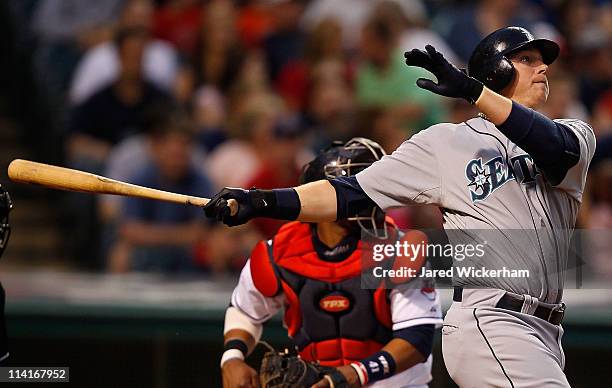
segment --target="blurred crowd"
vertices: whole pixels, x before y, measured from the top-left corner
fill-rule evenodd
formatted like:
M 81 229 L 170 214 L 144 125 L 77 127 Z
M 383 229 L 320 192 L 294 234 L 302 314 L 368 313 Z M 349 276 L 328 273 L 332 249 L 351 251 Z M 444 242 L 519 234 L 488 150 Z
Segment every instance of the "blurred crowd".
M 402 52 L 431 43 L 456 65 L 464 68 L 473 48 L 487 33 L 510 24 L 526 27 L 537 36 L 556 40 L 562 48 L 561 58 L 549 69 L 550 97 L 542 112 L 552 118 L 578 118 L 593 124 L 599 148 L 591 168 L 588 191 L 579 222 L 581 228 L 612 229 L 612 3 L 602 0 L 489 0 L 485 1 L 411 0 L 30 0 L 14 3 L 13 12 L 24 20 L 35 38 L 33 56 L 38 81 L 52 100 L 61 102 L 64 165 L 155 188 L 208 198 L 223 186 L 271 188 L 297 185 L 301 166 L 332 141 L 365 135 L 379 142 L 389 152 L 415 133 L 441 121 L 461 122 L 477 114 L 471 105 L 455 99 L 445 99 L 416 87 L 416 79 L 427 74 L 421 69 L 405 67 Z M 143 271 L 223 273 L 240 269 L 255 241 L 273 235 L 280 223 L 264 220 L 233 229 L 205 222 L 200 209 L 154 201 L 70 194 L 63 209 L 70 231 L 69 251 L 76 258 L 98 254 L 91 266 L 113 272 Z M 437 209 L 414 208 L 397 210 L 392 214 L 401 227 L 440 227 L 441 217 Z M 612 263 L 602 260 L 601 268 L 612 275 Z M 610 240 L 598 241 L 604 251 L 611 252 Z

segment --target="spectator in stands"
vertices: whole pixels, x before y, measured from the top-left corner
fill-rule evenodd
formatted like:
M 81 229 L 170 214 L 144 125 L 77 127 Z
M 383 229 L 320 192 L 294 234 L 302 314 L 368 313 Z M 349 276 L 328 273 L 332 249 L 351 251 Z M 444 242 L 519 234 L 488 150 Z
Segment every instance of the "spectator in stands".
M 69 153 L 69 159 L 76 163 L 86 162 L 91 164 L 90 169 L 100 172 L 111 147 L 130 135 L 142 132 L 145 125 L 146 111 L 155 107 L 170 103 L 171 97 L 143 78 L 142 69 L 142 58 L 147 42 L 147 33 L 142 29 L 135 28 L 120 31 L 115 40 L 118 51 L 120 66 L 120 72 L 117 80 L 93 95 L 73 110 L 70 125 L 70 135 L 67 148 Z
M 148 111 L 171 103 L 171 97 L 143 79 L 141 61 L 143 52 L 147 39 L 146 32 L 137 28 L 119 31 L 116 38 L 116 43 L 119 52 L 120 70 L 119 77 L 115 82 L 101 90 L 73 109 L 70 120 L 68 137 L 66 143 L 67 160 L 71 167 L 100 174 L 103 172 L 110 151 L 113 146 L 129 136 L 143 132 L 148 125 L 147 120 Z M 68 248 L 72 257 L 81 259 L 82 251 L 94 249 L 98 253 L 99 222 L 95 197 L 76 193 L 66 194 L 68 205 L 65 210 L 65 215 L 73 233 L 73 238 Z M 98 267 L 101 258 L 96 257 L 92 259 Z
M 153 36 L 157 38 L 171 43 L 181 55 L 191 59 L 195 56 L 199 35 L 202 23 L 203 9 L 202 0 L 170 0 L 155 10 L 153 18 Z
M 103 37 L 109 40 L 112 36 L 110 29 L 113 20 L 117 15 L 120 8 L 121 0 L 41 0 L 36 3 L 32 21 L 32 28 L 41 41 L 59 43 L 72 43 L 89 47 Z
M 287 115 L 276 120 L 273 127 L 269 145 L 258 169 L 245 187 L 255 187 L 263 189 L 272 189 L 278 187 L 292 187 L 298 185 L 298 180 L 304 160 L 309 160 L 310 155 L 306 155 L 303 149 L 303 129 L 298 115 Z M 253 224 L 264 238 L 271 238 L 285 221 L 262 219 L 260 220 L 253 220 Z
M 194 122 L 196 126 L 196 136 L 198 146 L 204 151 L 208 153 L 212 151 L 223 142 L 227 140 L 228 135 L 226 125 L 227 118 L 225 97 L 215 88 L 210 86 L 206 86 L 199 89 L 194 93 L 192 105 L 192 113 Z
M 38 72 L 46 76 L 40 78 L 52 98 L 63 98 L 73 72 L 83 51 L 88 49 L 104 41 L 112 38 L 112 24 L 120 10 L 121 0 L 41 0 L 36 3 L 31 25 L 37 39 L 34 55 L 34 63 Z
M 598 99 L 607 91 L 612 89 L 612 37 L 607 34 L 605 30 L 597 25 L 593 25 L 586 29 L 580 32 L 576 40 L 574 49 L 575 55 L 574 65 L 579 75 L 579 88 L 580 98 L 590 112 L 592 112 Z
M 595 106 L 592 122 L 597 140 L 597 147 L 590 167 L 593 169 L 599 164 L 606 161 L 612 161 L 612 90 L 610 90 L 603 95 Z
M 595 105 L 593 113 L 593 126 L 598 140 L 612 135 L 612 87 L 601 96 Z
M 361 51 L 362 62 L 357 70 L 356 83 L 356 94 L 358 105 L 362 108 L 383 108 L 391 112 L 409 133 L 414 133 L 428 126 L 445 119 L 445 108 L 440 98 L 416 86 L 416 80 L 420 77 L 424 77 L 428 73 L 421 69 L 405 66 L 403 52 L 397 48 L 398 38 L 398 32 L 387 19 L 379 17 L 373 17 L 367 22 L 362 32 Z
M 195 82 L 196 86 L 213 86 L 223 93 L 227 92 L 238 74 L 244 61 L 244 52 L 238 39 L 236 24 L 236 10 L 231 1 L 221 0 L 213 0 L 207 6 L 205 16 L 201 26 L 198 46 L 194 63 Z
M 120 64 L 119 51 L 115 41 L 109 41 L 95 46 L 84 54 L 75 71 L 70 88 L 70 103 L 74 105 L 82 103 L 86 99 L 112 82 L 116 80 L 120 72 Z M 173 89 L 178 66 L 178 61 L 176 51 L 170 44 L 159 40 L 151 39 L 147 34 L 147 39 L 143 54 L 142 66 L 144 75 L 159 88 L 170 93 Z M 127 0 L 120 17 L 117 29 L 121 30 L 137 28 L 149 33 L 152 27 L 153 5 L 150 0 Z
M 238 32 L 242 44 L 248 49 L 254 49 L 260 46 L 264 38 L 271 31 L 274 22 L 270 13 L 269 7 L 262 0 L 247 0 L 242 2 L 243 4 L 238 11 L 237 24 Z
M 612 241 L 610 238 L 610 230 L 612 230 L 612 158 L 608 158 L 600 161 L 596 166 L 591 168 L 589 180 L 589 187 L 588 192 L 590 197 L 588 202 L 589 212 L 586 226 L 591 229 L 588 234 L 588 238 L 589 260 L 587 264 L 597 280 L 608 281 L 612 280 Z
M 363 26 L 372 15 L 373 9 L 383 2 L 388 0 L 312 0 L 308 4 L 304 12 L 302 23 L 306 31 L 310 32 L 320 23 L 326 19 L 332 19 L 341 25 L 343 41 L 343 44 L 346 50 L 351 52 L 356 50 L 359 45 L 359 38 Z M 391 0 L 391 2 L 396 3 L 402 8 L 402 13 L 411 18 L 423 18 L 427 16 L 426 8 L 422 0 Z
M 399 36 L 399 42 L 398 46 L 401 51 L 408 51 L 414 48 L 424 49 L 427 44 L 434 46 L 450 62 L 460 65 L 460 61 L 456 54 L 440 35 L 428 28 L 429 22 L 423 6 L 413 8 L 408 6 L 406 2 L 394 0 L 379 1 L 372 11 L 374 17 L 380 17 L 389 22 L 392 27 L 396 29 Z M 411 6 L 416 1 L 408 1 Z
M 263 43 L 270 80 L 275 81 L 280 72 L 286 64 L 303 57 L 305 35 L 300 26 L 300 19 L 302 15 L 305 1 L 303 0 L 283 0 L 279 1 L 270 1 L 271 15 L 274 25 L 273 32 L 266 36 Z
M 213 181 L 217 187 L 244 187 L 252 180 L 260 169 L 263 162 L 271 151 L 271 146 L 273 142 L 273 130 L 276 122 L 283 113 L 285 109 L 280 98 L 268 92 L 260 91 L 246 95 L 241 106 L 233 111 L 234 115 L 230 130 L 233 137 L 216 148 L 207 161 L 207 168 Z
M 167 116 L 176 108 L 171 106 L 163 106 L 147 111 L 144 132 L 136 135 L 130 136 L 113 146 L 107 158 L 103 175 L 112 179 L 131 182 L 137 173 L 153 163 L 153 142 L 151 134 L 156 132 L 155 128 L 165 121 Z M 114 229 L 120 218 L 125 197 L 110 195 L 100 195 L 98 199 L 98 213 L 104 228 L 109 230 L 109 234 L 114 234 Z M 190 153 L 192 167 L 205 175 L 205 154 L 195 143 Z
M 374 1 L 372 0 L 312 0 L 306 6 L 301 22 L 302 26 L 309 35 L 325 20 L 332 20 L 340 26 L 343 46 L 348 51 L 353 51 L 358 47 L 360 31 L 370 14 Z
M 584 31 L 588 30 L 593 26 L 595 13 L 594 5 L 592 1 L 574 0 L 569 0 L 561 3 L 558 8 L 558 11 L 560 19 L 558 23 L 559 28 L 568 44 L 568 46 L 574 49 Z
M 252 50 L 247 53 L 238 74 L 226 96 L 228 99 L 228 105 L 230 108 L 228 118 L 231 122 L 234 117 L 239 117 L 245 106 L 249 105 L 254 98 L 250 97 L 254 95 L 269 94 L 272 92 L 267 73 L 268 73 L 263 52 L 260 50 Z
M 347 140 L 356 136 L 355 130 L 357 118 L 354 98 L 351 87 L 345 75 L 345 64 L 338 60 L 329 60 L 318 63 L 309 73 L 310 83 L 306 109 L 304 111 L 304 117 L 305 125 L 308 129 L 309 142 L 312 150 L 316 152 L 325 147 L 334 140 Z
M 358 113 L 359 119 L 359 126 L 357 135 L 366 137 L 373 139 L 385 149 L 395 149 L 406 140 L 406 133 L 390 110 L 381 108 L 360 109 Z
M 205 227 L 202 223 L 201 210 L 197 207 L 137 198 L 128 198 L 123 209 L 118 239 L 110 253 L 108 263 L 109 270 L 113 272 L 122 272 L 130 270 L 172 272 L 186 272 L 199 270 L 194 258 L 195 244 L 205 237 Z M 193 168 L 191 161 L 191 152 L 193 145 L 193 127 L 186 115 L 174 112 L 157 125 L 151 134 L 152 163 L 137 172 L 131 182 L 148 187 L 197 196 L 209 196 L 215 192 L 210 182 L 200 171 Z
M 511 25 L 529 28 L 534 21 L 533 16 L 536 12 L 525 10 L 520 8 L 528 6 L 527 2 L 522 2 L 518 0 L 480 0 L 476 2 L 469 2 L 465 5 L 450 7 L 438 14 L 432 26 L 444 37 L 446 41 L 453 49 L 463 63 L 467 64 L 472 51 L 484 36 L 497 29 Z
M 325 81 L 334 82 L 346 82 L 351 76 L 350 67 L 345 63 L 342 45 L 342 31 L 340 26 L 334 19 L 325 19 L 313 30 L 306 40 L 304 50 L 304 57 L 291 60 L 284 65 L 275 82 L 275 88 L 284 99 L 290 110 L 303 110 L 307 103 L 308 93 L 318 77 L 322 63 L 332 63 L 340 66 L 339 71 Z

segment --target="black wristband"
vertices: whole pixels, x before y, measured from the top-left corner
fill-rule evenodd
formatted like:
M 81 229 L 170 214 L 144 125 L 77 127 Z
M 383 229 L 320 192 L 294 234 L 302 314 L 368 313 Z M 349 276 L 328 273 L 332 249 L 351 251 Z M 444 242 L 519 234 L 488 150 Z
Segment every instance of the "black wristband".
M 243 341 L 239 339 L 231 339 L 224 344 L 224 351 L 226 351 L 232 349 L 236 349 L 242 352 L 245 357 L 247 356 L 248 352 L 248 348 L 247 344 Z
M 275 218 L 286 220 L 296 220 L 300 214 L 301 208 L 301 203 L 298 195 L 294 188 L 288 188 L 286 189 L 274 189 L 273 191 L 275 195 L 276 201 L 276 209 Z
M 249 191 L 254 211 L 255 217 L 265 217 L 283 220 L 296 220 L 299 215 L 301 208 L 301 203 L 297 192 L 292 188 L 285 189 L 263 190 L 257 189 L 253 189 Z

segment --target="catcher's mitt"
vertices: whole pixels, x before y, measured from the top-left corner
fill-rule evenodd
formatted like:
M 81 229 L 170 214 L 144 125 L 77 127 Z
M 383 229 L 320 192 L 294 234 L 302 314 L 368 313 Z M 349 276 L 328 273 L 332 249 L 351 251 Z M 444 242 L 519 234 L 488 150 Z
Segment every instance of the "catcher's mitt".
M 319 364 L 305 361 L 297 355 L 293 355 L 286 352 L 283 353 L 272 350 L 265 353 L 260 367 L 259 376 L 261 388 L 309 388 L 327 375 L 333 383 L 333 387 L 338 388 L 348 388 L 346 380 L 342 374 L 336 369 L 332 367 L 326 367 Z

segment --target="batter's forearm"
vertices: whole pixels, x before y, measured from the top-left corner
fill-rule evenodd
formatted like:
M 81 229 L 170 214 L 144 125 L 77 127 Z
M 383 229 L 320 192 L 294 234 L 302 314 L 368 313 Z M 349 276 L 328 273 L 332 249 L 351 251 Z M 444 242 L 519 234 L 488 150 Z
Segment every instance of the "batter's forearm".
M 484 87 L 482 92 L 475 104 L 479 111 L 486 115 L 489 121 L 490 121 L 497 126 L 505 122 L 508 118 L 512 109 L 512 100 L 491 90 L 486 87 Z
M 308 222 L 329 222 L 337 220 L 337 201 L 335 188 L 326 180 L 321 180 L 298 186 L 295 190 L 299 197 L 300 205 L 300 212 L 298 218 L 299 221 Z

